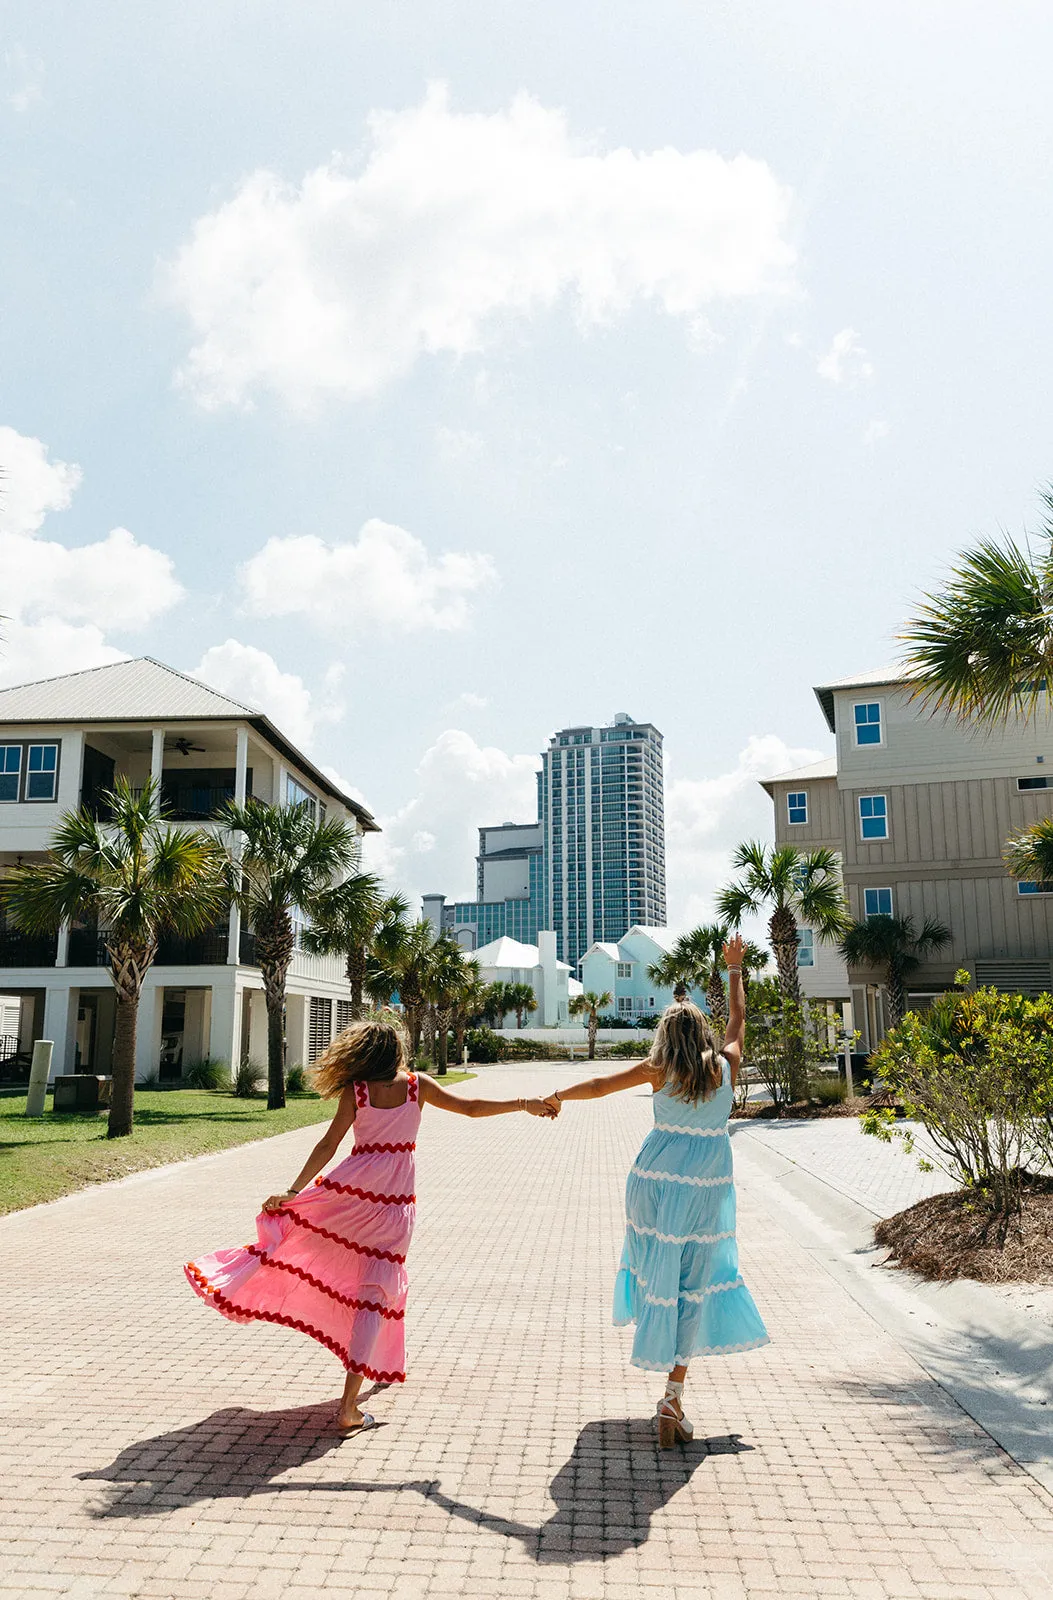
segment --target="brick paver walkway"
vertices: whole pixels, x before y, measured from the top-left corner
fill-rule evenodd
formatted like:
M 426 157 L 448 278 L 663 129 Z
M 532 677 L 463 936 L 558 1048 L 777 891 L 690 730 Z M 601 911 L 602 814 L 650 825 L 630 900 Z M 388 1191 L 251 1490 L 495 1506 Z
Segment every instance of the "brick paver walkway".
M 926 1197 L 955 1188 L 954 1180 L 941 1170 L 925 1173 L 918 1166 L 918 1156 L 935 1154 L 923 1128 L 913 1124 L 898 1124 L 913 1131 L 917 1153 L 908 1155 L 897 1141 L 890 1145 L 862 1133 L 856 1118 L 826 1118 L 769 1122 L 758 1119 L 733 1123 L 735 1135 L 755 1139 L 803 1168 L 878 1217 L 888 1217 Z
M 687 1450 L 659 1456 L 650 1429 L 657 1380 L 627 1366 L 628 1333 L 610 1327 L 608 1305 L 620 1236 L 623 1176 L 650 1118 L 646 1095 L 630 1093 L 592 1107 L 570 1106 L 555 1127 L 520 1117 L 468 1122 L 426 1110 L 420 1154 L 421 1217 L 411 1259 L 410 1382 L 375 1397 L 382 1430 L 343 1442 L 330 1429 L 341 1369 L 327 1352 L 285 1329 L 229 1326 L 189 1294 L 178 1269 L 187 1256 L 248 1237 L 258 1198 L 290 1178 L 313 1137 L 308 1130 L 8 1217 L 0 1225 L 4 1330 L 0 1595 L 156 1596 L 161 1600 L 381 1600 L 464 1595 L 541 1600 L 692 1600 L 702 1596 L 1053 1597 L 1053 1500 L 991 1441 L 775 1222 L 746 1185 L 740 1195 L 742 1264 L 774 1336 L 770 1348 L 696 1366 L 689 1393 L 700 1441 Z M 580 1066 L 483 1074 L 500 1094 L 572 1080 Z

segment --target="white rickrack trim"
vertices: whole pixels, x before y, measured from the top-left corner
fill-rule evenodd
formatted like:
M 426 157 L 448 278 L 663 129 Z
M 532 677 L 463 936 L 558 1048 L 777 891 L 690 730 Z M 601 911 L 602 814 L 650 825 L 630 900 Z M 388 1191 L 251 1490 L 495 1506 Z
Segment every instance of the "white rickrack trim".
M 712 1129 L 667 1124 L 655 1122 L 654 1126 L 656 1130 L 684 1134 L 697 1137 L 725 1137 L 727 1133 L 726 1128 Z
M 699 1292 L 682 1291 L 678 1297 L 665 1298 L 644 1294 L 645 1303 L 663 1307 L 676 1307 L 680 1300 L 701 1304 L 708 1295 L 733 1289 L 744 1286 L 744 1281 L 740 1275 L 735 1280 L 711 1285 Z M 646 1280 L 637 1278 L 636 1282 L 642 1287 L 647 1288 Z
M 699 1177 L 683 1176 L 667 1172 L 648 1170 L 635 1165 L 630 1169 L 632 1174 L 648 1179 L 661 1180 L 687 1185 L 702 1187 L 707 1187 L 725 1185 L 734 1182 L 731 1174 L 720 1177 Z
M 700 1347 L 690 1354 L 676 1354 L 671 1362 L 650 1362 L 630 1356 L 631 1364 L 642 1370 L 658 1372 L 668 1372 L 672 1366 L 689 1365 L 695 1357 L 710 1354 L 721 1354 L 736 1353 L 755 1349 L 770 1343 L 769 1337 L 765 1335 L 754 1340 L 724 1345 L 714 1345 Z
M 735 1237 L 735 1229 L 714 1234 L 698 1235 L 676 1236 L 664 1234 L 655 1229 L 636 1224 L 629 1219 L 626 1226 L 638 1234 L 652 1236 L 664 1243 L 683 1244 L 690 1242 L 704 1244 L 711 1243 Z

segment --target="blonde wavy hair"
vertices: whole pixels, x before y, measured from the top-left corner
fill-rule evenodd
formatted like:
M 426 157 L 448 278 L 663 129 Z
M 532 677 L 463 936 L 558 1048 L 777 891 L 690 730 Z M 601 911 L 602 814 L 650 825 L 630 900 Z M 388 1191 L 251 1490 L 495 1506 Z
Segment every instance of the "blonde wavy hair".
M 327 1049 L 318 1059 L 308 1075 L 314 1089 L 324 1098 L 337 1098 L 351 1084 L 362 1081 L 390 1082 L 406 1067 L 408 1059 L 407 1043 L 401 1024 L 390 1017 L 381 1016 L 354 1023 L 335 1037 Z
M 667 1091 L 676 1098 L 692 1102 L 707 1099 L 721 1086 L 723 1073 L 720 1049 L 707 1017 L 699 1007 L 688 1001 L 670 1006 L 660 1018 L 649 1058 L 652 1065 L 665 1069 Z

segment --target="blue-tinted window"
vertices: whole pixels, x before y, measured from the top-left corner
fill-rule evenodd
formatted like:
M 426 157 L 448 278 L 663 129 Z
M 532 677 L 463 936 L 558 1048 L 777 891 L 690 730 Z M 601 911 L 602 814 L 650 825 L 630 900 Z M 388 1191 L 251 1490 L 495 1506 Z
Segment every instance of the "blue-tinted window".
M 807 791 L 800 791 L 787 794 L 788 822 L 793 825 L 806 824 L 808 820 L 807 809 Z
M 876 745 L 880 744 L 882 739 L 880 702 L 855 704 L 854 711 L 855 737 L 857 746 Z
M 892 916 L 892 888 L 866 888 L 864 892 L 864 911 L 867 919 L 877 916 Z
M 1017 885 L 1017 891 L 1019 895 L 1032 894 L 1046 894 L 1053 893 L 1053 882 L 1045 881 L 1038 882 L 1032 881 L 1020 881 Z
M 22 746 L 17 744 L 0 745 L 0 802 L 17 802 L 19 798 L 19 786 L 22 756 Z
M 28 745 L 27 774 L 25 796 L 26 800 L 54 800 L 57 792 L 58 747 L 56 743 L 32 744 Z
M 887 800 L 885 795 L 859 796 L 859 811 L 861 836 L 862 840 L 885 840 L 888 836 Z
M 1045 776 L 1035 776 L 1035 777 L 1017 778 L 1017 787 L 1019 791 L 1042 790 L 1046 789 L 1049 785 L 1049 779 Z
M 814 934 L 812 929 L 798 929 L 797 938 L 798 947 L 797 956 L 797 964 L 799 968 L 808 967 L 813 967 L 815 963 L 814 954 Z

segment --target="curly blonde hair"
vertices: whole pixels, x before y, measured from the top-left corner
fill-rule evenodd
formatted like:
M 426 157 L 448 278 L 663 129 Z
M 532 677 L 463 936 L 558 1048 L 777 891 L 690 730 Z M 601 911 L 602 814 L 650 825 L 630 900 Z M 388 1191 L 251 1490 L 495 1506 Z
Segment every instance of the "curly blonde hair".
M 338 1034 L 316 1062 L 308 1075 L 314 1089 L 324 1098 L 337 1098 L 350 1084 L 361 1081 L 392 1081 L 406 1067 L 408 1058 L 407 1044 L 401 1024 L 390 1017 L 377 1017 L 357 1022 Z
M 680 1002 L 668 1008 L 659 1021 L 649 1059 L 654 1066 L 665 1069 L 668 1092 L 676 1098 L 692 1102 L 711 1097 L 721 1085 L 723 1076 L 722 1060 L 718 1043 L 705 1013 L 691 1002 Z

